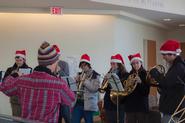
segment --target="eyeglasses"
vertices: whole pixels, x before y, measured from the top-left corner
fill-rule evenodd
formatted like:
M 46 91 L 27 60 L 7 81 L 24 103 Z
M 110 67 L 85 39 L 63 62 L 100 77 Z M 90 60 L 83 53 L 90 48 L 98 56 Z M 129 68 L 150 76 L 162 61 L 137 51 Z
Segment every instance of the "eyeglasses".
M 175 54 L 169 53 L 164 54 L 166 53 L 162 53 L 163 56 L 169 55 L 168 56 L 174 55 Z
M 16 56 L 15 59 L 19 59 L 20 57 L 21 56 Z
M 87 65 L 87 63 L 83 62 L 81 62 L 80 65 L 81 68 Z
M 16 56 L 15 61 L 20 62 L 24 61 L 25 60 L 20 57 L 18 59 Z

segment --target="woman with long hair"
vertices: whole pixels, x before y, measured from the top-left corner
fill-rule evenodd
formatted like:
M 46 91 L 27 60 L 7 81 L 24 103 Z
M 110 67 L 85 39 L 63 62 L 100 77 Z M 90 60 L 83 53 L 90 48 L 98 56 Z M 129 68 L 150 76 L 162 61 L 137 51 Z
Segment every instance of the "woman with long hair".
M 136 75 L 135 80 L 136 78 L 137 85 L 135 89 L 131 94 L 126 97 L 125 104 L 126 119 L 126 123 L 148 123 L 147 120 L 147 113 L 149 110 L 148 98 L 149 92 L 150 87 L 149 86 L 146 82 L 146 77 L 147 73 L 142 64 L 143 62 L 142 58 L 141 60 L 141 56 L 138 52 L 137 54 L 129 55 L 128 57 L 130 61 L 132 68 L 132 69 L 129 74 L 131 75 L 134 74 Z
M 124 107 L 122 103 L 123 102 L 118 102 L 120 103 L 118 111 L 119 113 L 117 114 L 117 105 L 114 103 L 112 101 L 110 96 L 111 90 L 112 89 L 110 84 L 109 83 L 106 89 L 105 87 L 104 104 L 103 108 L 104 112 L 104 117 L 105 123 L 117 123 L 119 120 L 119 123 L 124 123 Z M 110 69 L 105 77 L 105 80 L 108 75 L 108 74 L 113 73 L 114 73 L 119 77 L 120 81 L 124 81 L 128 77 L 128 73 L 125 67 L 123 59 L 121 55 L 120 54 L 116 54 L 116 55 L 111 57 L 110 65 Z M 117 116 L 118 115 L 119 115 L 118 119 Z

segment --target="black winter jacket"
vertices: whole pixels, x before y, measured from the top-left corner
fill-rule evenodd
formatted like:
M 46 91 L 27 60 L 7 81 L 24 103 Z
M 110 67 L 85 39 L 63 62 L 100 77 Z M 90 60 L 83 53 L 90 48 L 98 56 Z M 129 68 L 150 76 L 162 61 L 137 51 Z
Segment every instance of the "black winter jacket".
M 3 80 L 4 81 L 6 77 L 8 77 L 10 75 L 14 77 L 18 77 L 18 74 L 17 73 L 13 73 L 13 71 L 17 71 L 18 70 L 18 66 L 15 64 L 13 66 L 8 68 L 5 73 Z M 20 103 L 17 96 L 13 96 L 11 97 L 10 98 L 10 102 L 16 104 L 20 104 Z M 20 67 L 19 68 L 31 68 L 25 63 Z
M 185 94 L 185 64 L 181 57 L 179 56 L 177 56 L 177 57 L 174 61 L 172 65 L 167 72 L 163 80 L 160 81 L 159 86 L 161 91 L 160 94 L 161 95 L 160 97 L 159 108 L 162 113 L 170 115 L 173 113 L 182 99 L 182 98 Z M 181 106 L 185 107 L 185 103 Z
M 106 89 L 105 95 L 104 98 L 104 109 L 114 111 L 118 110 L 117 109 L 116 103 L 115 105 L 111 100 L 110 96 L 111 90 L 111 88 L 110 83 Z M 122 81 L 126 80 L 129 74 L 126 72 L 122 77 L 121 74 L 119 71 L 115 74 L 117 74 L 121 81 Z M 121 100 L 121 102 L 118 102 L 121 104 L 120 109 L 123 110 L 124 110 L 124 101 Z
M 136 88 L 135 89 L 131 94 L 126 97 L 125 102 L 125 112 L 148 112 L 149 110 L 149 106 L 148 97 L 150 88 L 149 84 L 146 83 L 146 77 L 147 73 L 146 70 L 142 69 L 140 69 L 138 73 L 139 76 L 142 82 L 137 84 Z M 131 71 L 130 74 L 133 74 L 133 71 Z
M 13 71 L 18 70 L 18 67 L 16 64 L 16 62 L 13 66 L 8 68 L 5 73 L 3 80 L 8 76 L 11 75 Z M 31 68 L 25 63 L 20 67 L 19 68 Z M 15 76 L 14 75 L 14 77 L 15 77 Z

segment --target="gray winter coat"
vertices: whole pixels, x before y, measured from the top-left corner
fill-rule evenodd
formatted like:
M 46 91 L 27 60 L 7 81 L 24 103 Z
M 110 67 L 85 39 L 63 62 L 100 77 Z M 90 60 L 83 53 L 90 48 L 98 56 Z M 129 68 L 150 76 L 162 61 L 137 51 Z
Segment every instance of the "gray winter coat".
M 100 79 L 99 74 L 98 74 L 94 71 L 93 70 L 93 75 L 89 81 L 89 79 L 85 80 L 84 85 L 85 86 L 84 91 L 84 110 L 89 111 L 98 111 L 98 104 L 97 106 L 98 100 L 98 89 L 100 86 Z

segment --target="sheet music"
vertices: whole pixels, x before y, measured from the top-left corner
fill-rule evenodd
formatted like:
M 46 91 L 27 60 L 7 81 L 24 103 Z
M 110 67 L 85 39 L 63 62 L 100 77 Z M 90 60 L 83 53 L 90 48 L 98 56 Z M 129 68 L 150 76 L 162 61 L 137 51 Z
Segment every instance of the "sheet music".
M 23 74 L 24 75 L 30 74 L 32 70 L 31 68 L 19 68 L 19 72 Z
M 77 91 L 77 83 L 76 82 L 72 77 L 68 76 L 63 76 L 65 77 L 60 77 L 66 81 L 69 87 L 72 91 Z
M 74 77 L 76 76 L 76 72 L 77 74 L 79 70 L 79 67 L 78 66 L 80 61 L 79 60 L 80 56 L 67 56 L 65 57 L 64 55 L 63 60 L 68 63 L 69 69 L 69 76 Z
M 112 73 L 110 79 L 109 78 L 109 83 L 110 83 L 113 91 L 124 91 L 124 89 L 120 80 L 118 76 L 114 73 Z

